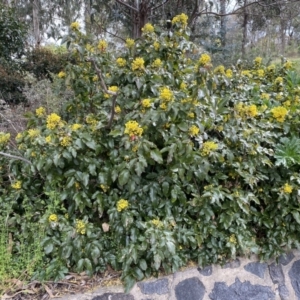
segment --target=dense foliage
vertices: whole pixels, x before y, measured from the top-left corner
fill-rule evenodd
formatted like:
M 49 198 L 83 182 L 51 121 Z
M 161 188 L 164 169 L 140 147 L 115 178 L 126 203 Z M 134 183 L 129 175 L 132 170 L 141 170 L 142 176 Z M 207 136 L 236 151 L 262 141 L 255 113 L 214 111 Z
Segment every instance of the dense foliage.
M 41 278 L 60 278 L 70 271 L 85 271 L 90 274 L 104 270 L 108 264 L 117 270 L 122 270 L 124 282 L 129 289 L 135 281 L 159 272 L 161 268 L 170 273 L 192 260 L 200 264 L 221 263 L 237 255 L 260 254 L 263 259 L 279 254 L 286 248 L 299 247 L 299 227 L 300 221 L 298 191 L 300 186 L 299 167 L 300 160 L 299 119 L 300 99 L 299 78 L 292 70 L 289 61 L 278 68 L 273 65 L 265 66 L 258 56 L 250 69 L 244 69 L 241 64 L 226 70 L 223 66 L 212 67 L 210 55 L 198 53 L 196 47 L 188 41 L 186 27 L 187 17 L 183 14 L 173 18 L 174 35 L 157 32 L 151 24 L 144 25 L 142 38 L 135 41 L 127 38 L 124 52 L 115 57 L 104 39 L 93 43 L 81 32 L 78 23 L 71 24 L 72 33 L 64 39 L 80 64 L 66 66 L 58 75 L 65 89 L 73 90 L 75 96 L 64 104 L 63 114 L 59 115 L 41 107 L 28 117 L 28 129 L 16 136 L 18 147 L 16 155 L 26 160 L 1 158 L 1 185 L 0 210 L 6 225 L 17 241 L 19 233 L 27 236 L 29 242 L 36 239 L 30 224 L 37 222 L 45 235 L 42 244 L 45 252 L 44 267 L 35 272 Z M 2 133 L 0 139 L 1 151 L 10 152 L 9 135 Z

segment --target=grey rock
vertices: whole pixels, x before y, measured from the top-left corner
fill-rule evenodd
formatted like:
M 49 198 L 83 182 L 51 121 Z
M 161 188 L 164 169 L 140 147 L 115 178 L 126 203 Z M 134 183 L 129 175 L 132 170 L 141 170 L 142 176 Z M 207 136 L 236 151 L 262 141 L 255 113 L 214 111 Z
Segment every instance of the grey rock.
M 249 263 L 245 266 L 244 267 L 245 270 L 263 279 L 264 277 L 265 271 L 267 267 L 267 264 L 265 263 L 256 262 L 253 262 Z
M 279 291 L 279 293 L 281 300 L 290 300 L 289 293 L 288 289 L 287 289 L 286 285 L 280 285 L 278 289 Z
M 271 263 L 273 264 L 269 265 L 269 272 L 272 280 L 274 284 L 284 285 L 285 280 L 282 268 L 282 266 L 275 263 Z
M 290 280 L 294 290 L 297 297 L 297 300 L 300 300 L 300 260 L 298 260 L 294 262 L 288 274 L 289 274 Z
M 177 284 L 175 288 L 175 292 L 176 298 L 178 300 L 202 300 L 204 296 L 205 292 L 205 288 L 202 282 L 196 277 L 192 277 L 184 280 Z
M 236 268 L 240 267 L 240 260 L 238 259 L 231 261 L 227 263 L 223 266 L 223 269 L 230 268 Z
M 207 266 L 203 268 L 197 268 L 197 269 L 201 275 L 202 274 L 204 276 L 208 276 L 212 275 L 212 266 L 210 265 L 211 266 Z
M 160 295 L 169 293 L 169 289 L 168 284 L 169 283 L 167 278 L 162 278 L 164 279 L 160 279 L 153 282 L 142 282 L 138 283 L 138 286 L 141 290 L 143 294 L 158 294 Z
M 249 281 L 241 282 L 237 277 L 234 283 L 228 287 L 225 282 L 216 282 L 212 291 L 209 295 L 210 299 L 215 300 L 275 300 L 275 295 L 273 291 L 272 293 L 271 287 L 259 285 L 252 285 Z
M 285 266 L 289 264 L 294 258 L 295 257 L 293 253 L 291 252 L 290 252 L 286 254 L 282 254 L 279 258 L 279 263 Z
M 91 299 L 92 300 L 135 300 L 133 296 L 129 294 L 119 293 L 106 293 L 100 296 L 97 296 Z

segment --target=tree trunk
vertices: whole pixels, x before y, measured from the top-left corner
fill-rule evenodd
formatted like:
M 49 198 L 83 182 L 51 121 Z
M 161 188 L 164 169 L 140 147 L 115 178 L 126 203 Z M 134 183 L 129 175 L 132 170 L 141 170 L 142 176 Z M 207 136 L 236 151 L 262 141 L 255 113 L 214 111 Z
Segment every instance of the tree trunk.
M 225 16 L 221 16 L 220 29 L 220 35 L 222 47 L 223 49 L 226 45 L 226 18 Z M 220 14 L 222 15 L 226 14 L 226 0 L 220 0 Z
M 246 55 L 246 45 L 248 37 L 247 35 L 248 31 L 248 14 L 247 9 L 248 8 L 244 7 L 243 14 L 243 26 L 242 24 L 243 30 L 242 47 L 242 59 L 245 59 Z M 248 0 L 244 0 L 244 5 L 245 7 L 248 3 Z
M 39 5 L 38 0 L 34 0 L 32 1 L 32 5 L 33 23 L 33 32 L 34 36 L 35 44 L 36 47 L 40 46 L 41 41 L 41 37 L 39 25 L 40 24 L 39 15 Z
M 133 25 L 132 34 L 134 39 L 138 38 L 141 36 L 142 32 L 141 30 L 148 21 L 149 13 L 150 15 L 150 10 L 148 6 L 148 0 L 135 0 L 135 6 L 137 9 L 137 13 L 136 11 L 132 11 L 133 19 Z
M 281 43 L 280 50 L 281 53 L 280 54 L 284 56 L 285 55 L 286 39 L 286 21 L 282 15 L 280 17 L 280 39 Z

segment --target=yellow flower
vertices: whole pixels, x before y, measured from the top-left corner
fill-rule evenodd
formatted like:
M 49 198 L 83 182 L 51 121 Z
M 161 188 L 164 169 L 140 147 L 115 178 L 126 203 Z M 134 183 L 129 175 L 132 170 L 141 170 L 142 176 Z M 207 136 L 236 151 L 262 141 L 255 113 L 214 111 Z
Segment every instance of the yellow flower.
M 267 67 L 267 72 L 272 73 L 275 71 L 275 67 L 276 68 L 274 64 L 270 65 Z
M 155 50 L 158 51 L 160 47 L 160 45 L 156 40 L 153 44 Z
M 199 60 L 199 62 L 200 66 L 205 66 L 209 65 L 211 61 L 211 58 L 208 54 L 204 53 L 206 54 L 202 54 Z
M 132 148 L 133 153 L 134 152 L 137 152 L 139 148 L 139 146 L 138 145 L 134 145 Z
M 256 105 L 249 105 L 251 106 L 247 106 L 245 107 L 245 111 L 246 115 L 248 115 L 250 117 L 255 117 L 258 113 Z
M 231 69 L 227 69 L 225 74 L 228 78 L 232 78 L 233 74 L 233 73 Z
M 81 128 L 82 126 L 83 125 L 79 124 L 76 123 L 71 126 L 72 131 L 75 131 Z
M 92 79 L 93 81 L 94 82 L 98 81 L 98 76 L 96 75 L 94 75 Z
M 58 220 L 58 216 L 55 214 L 51 214 L 48 219 L 49 222 L 57 222 Z
M 210 141 L 206 141 L 208 142 L 204 142 L 203 145 L 201 153 L 204 157 L 205 156 L 209 155 L 212 150 L 216 150 L 218 148 L 218 144 L 214 143 L 216 142 Z
M 142 29 L 142 32 L 145 33 L 153 33 L 154 31 L 154 27 L 149 23 L 147 23 L 147 25 L 146 23 Z
M 10 139 L 10 133 L 8 133 L 0 132 L 0 144 L 1 144 L 5 145 Z
M 264 77 L 265 73 L 263 69 L 258 69 L 257 72 L 257 76 L 261 78 Z
M 160 103 L 160 108 L 164 110 L 168 109 L 167 108 L 167 104 L 165 102 L 161 104 Z
M 121 113 L 121 109 L 120 106 L 116 105 L 118 106 L 115 106 L 115 113 L 117 114 Z
M 97 47 L 101 52 L 105 52 L 106 50 L 108 45 L 106 41 L 104 40 L 100 40 L 97 46 Z
M 81 234 L 84 235 L 86 231 L 86 224 L 81 220 L 76 219 L 76 223 L 75 228 L 76 228 L 76 232 Z
M 156 219 L 151 220 L 151 222 L 155 227 L 159 228 L 163 227 L 163 224 L 158 218 Z
M 283 82 L 283 78 L 281 77 L 277 77 L 275 80 L 275 84 L 278 85 L 282 84 Z
M 76 190 L 80 189 L 80 183 L 76 182 L 75 181 L 75 185 L 74 183 L 76 189 L 78 189 Z
M 260 66 L 262 62 L 262 58 L 261 57 L 257 57 L 254 59 L 254 63 L 256 67 Z
M 283 192 L 288 194 L 292 193 L 293 187 L 287 183 L 286 182 L 282 189 L 283 191 Z
M 187 114 L 189 116 L 187 117 L 194 118 L 195 116 L 194 112 L 190 112 Z
M 172 100 L 173 98 L 173 92 L 167 87 L 163 87 L 162 89 L 161 87 L 160 93 L 160 97 L 162 100 L 167 102 Z
M 71 22 L 70 28 L 73 30 L 79 30 L 80 25 L 79 24 L 77 21 L 72 23 Z
M 39 118 L 40 117 L 44 116 L 46 112 L 44 107 L 38 107 L 40 108 L 36 109 L 36 114 Z
M 117 203 L 117 211 L 120 212 L 123 210 L 127 209 L 129 205 L 129 202 L 128 201 L 124 199 L 120 199 Z
M 22 188 L 22 182 L 20 181 L 16 181 L 15 183 L 11 184 L 11 186 L 13 189 L 17 189 L 17 190 Z
M 86 46 L 87 51 L 92 52 L 93 54 L 94 50 L 94 47 L 90 44 L 88 43 Z
M 71 137 L 67 136 L 66 136 L 64 137 L 63 137 L 60 143 L 61 146 L 66 147 L 70 146 L 71 145 L 71 141 L 72 141 Z
M 107 88 L 109 89 L 108 90 L 112 92 L 117 93 L 119 89 L 117 86 L 111 86 Z M 106 93 L 104 95 L 105 98 L 109 98 L 111 95 Z
M 50 135 L 45 138 L 46 143 L 50 143 L 51 141 L 51 136 Z
M 243 70 L 241 73 L 242 76 L 245 76 L 251 78 L 252 76 L 251 72 L 248 70 Z
M 39 137 L 40 131 L 37 129 L 29 129 L 28 131 L 28 135 L 32 138 L 36 138 L 38 135 Z
M 22 138 L 23 137 L 22 133 L 18 133 L 15 139 L 17 140 Z M 1 142 L 1 136 L 0 138 L 0 144 Z M 0 133 L 0 135 L 1 135 L 1 134 Z
M 143 127 L 142 129 L 138 123 L 138 122 L 130 120 L 125 125 L 125 129 L 124 133 L 129 135 L 131 137 L 137 136 L 141 136 L 143 132 Z
M 188 16 L 186 14 L 182 13 L 182 14 L 175 16 L 172 20 L 172 24 L 179 24 L 183 26 L 185 28 L 187 25 Z
M 59 72 L 57 76 L 60 78 L 62 78 L 66 77 L 66 73 L 64 71 L 60 71 L 62 72 Z
M 199 134 L 198 133 L 200 132 L 200 130 L 197 126 L 193 125 L 189 128 L 189 133 L 191 136 L 195 136 Z
M 157 68 L 158 68 L 162 66 L 162 61 L 158 58 L 152 63 L 152 67 Z
M 180 90 L 185 90 L 187 88 L 187 84 L 185 82 L 181 82 L 180 86 Z
M 273 115 L 273 116 L 278 122 L 283 123 L 285 119 L 285 117 L 288 113 L 287 109 L 286 108 L 282 106 L 280 106 L 273 108 L 271 111 L 271 112 Z
M 146 108 L 150 108 L 151 106 L 151 100 L 149 99 L 146 99 L 142 100 L 142 107 Z
M 288 70 L 291 69 L 293 65 L 291 61 L 286 61 L 283 66 L 284 68 Z
M 137 58 L 132 62 L 131 67 L 132 65 L 132 69 L 133 71 L 140 70 L 144 70 L 145 66 L 144 68 L 144 59 L 140 57 Z
M 262 93 L 260 97 L 261 97 L 261 99 L 265 100 L 269 100 L 270 99 L 270 95 L 266 93 Z
M 116 61 L 117 65 L 120 67 L 124 67 L 126 64 L 126 60 L 122 58 L 118 58 Z
M 102 184 L 101 183 L 100 187 L 105 193 L 109 190 L 109 186 Z
M 51 114 L 47 117 L 47 125 L 46 127 L 51 130 L 55 129 L 55 127 L 56 127 L 60 124 L 61 118 L 57 114 L 53 113 Z
M 235 236 L 235 234 L 232 234 L 229 239 L 229 242 L 233 244 L 237 244 L 237 240 Z
M 288 100 L 286 101 L 282 104 L 286 107 L 290 107 L 291 106 L 291 102 Z
M 126 47 L 129 48 L 133 47 L 135 43 L 135 41 L 133 39 L 129 38 L 127 38 L 126 41 Z
M 214 73 L 217 74 L 224 75 L 225 73 L 225 67 L 222 65 L 220 65 L 214 69 Z

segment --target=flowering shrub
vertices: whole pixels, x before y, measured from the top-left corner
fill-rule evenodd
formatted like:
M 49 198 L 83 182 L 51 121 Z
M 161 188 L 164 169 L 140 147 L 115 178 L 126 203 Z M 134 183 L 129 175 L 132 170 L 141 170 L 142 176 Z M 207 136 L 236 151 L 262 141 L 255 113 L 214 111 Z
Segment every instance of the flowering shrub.
M 17 136 L 18 152 L 25 160 L 10 160 L 10 175 L 2 185 L 0 208 L 10 201 L 14 203 L 10 231 L 23 227 L 29 212 L 21 209 L 23 204 L 33 208 L 31 222 L 40 222 L 46 229 L 43 245 L 48 266 L 38 276 L 58 278 L 71 271 L 86 271 L 90 274 L 105 270 L 108 263 L 115 269 L 121 269 L 126 287 L 130 288 L 135 281 L 159 272 L 162 268 L 167 272 L 174 271 L 192 259 L 202 265 L 210 263 L 223 263 L 234 256 L 257 253 L 264 259 L 279 254 L 286 248 L 299 246 L 299 229 L 300 220 L 298 194 L 300 183 L 299 169 L 300 159 L 299 119 L 300 101 L 299 77 L 285 67 L 265 66 L 260 58 L 255 59 L 251 68 L 232 67 L 226 70 L 222 65 L 213 70 L 211 57 L 205 53 L 193 60 L 187 53 L 197 54 L 196 48 L 187 39 L 186 19 L 182 14 L 173 20 L 175 32 L 171 37 L 164 33 L 158 35 L 151 23 L 144 26 L 142 39 L 135 41 L 126 39 L 126 52 L 113 56 L 106 41 L 91 43 L 75 24 L 66 40 L 80 63 L 66 66 L 61 80 L 73 90 L 75 97 L 65 103 L 62 116 L 39 108 L 29 117 L 27 130 Z M 0 133 L 2 149 L 8 151 L 7 137 Z

